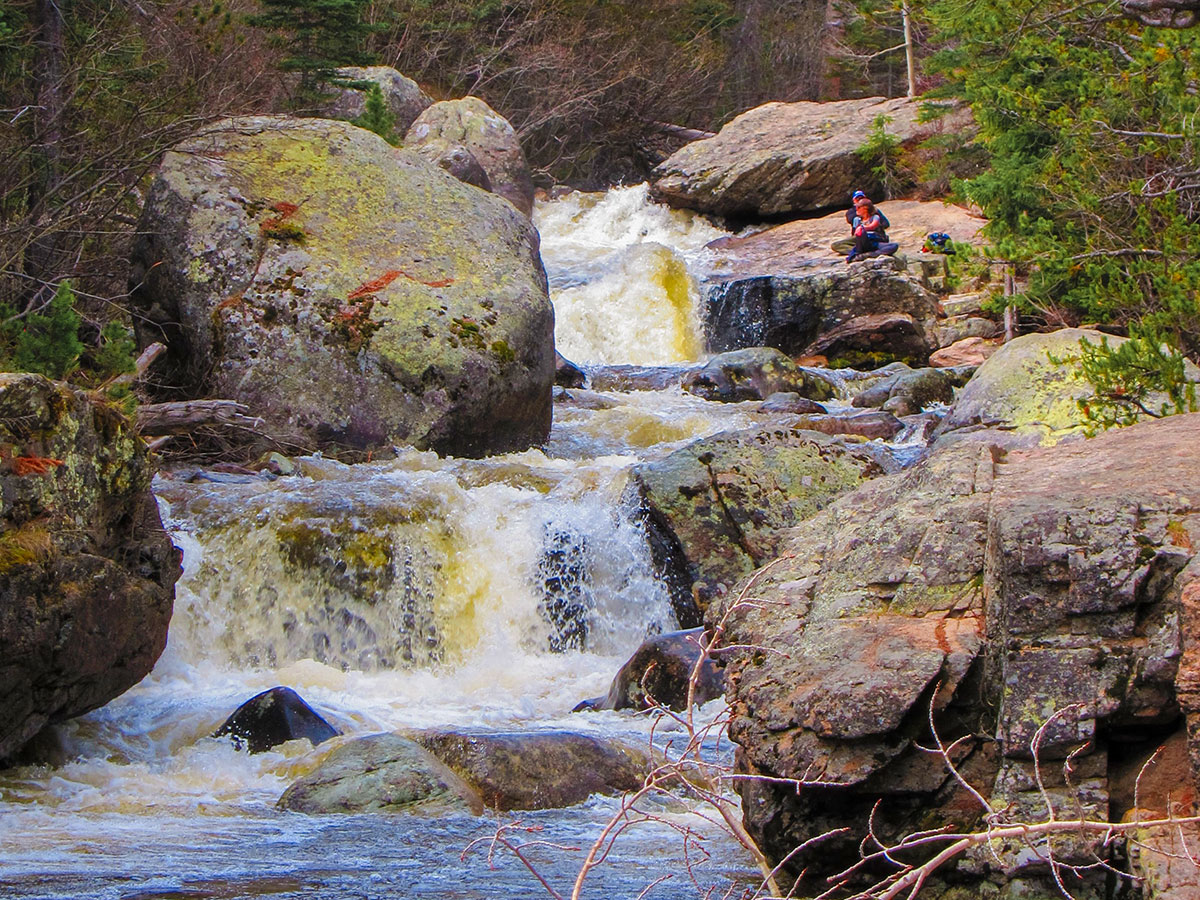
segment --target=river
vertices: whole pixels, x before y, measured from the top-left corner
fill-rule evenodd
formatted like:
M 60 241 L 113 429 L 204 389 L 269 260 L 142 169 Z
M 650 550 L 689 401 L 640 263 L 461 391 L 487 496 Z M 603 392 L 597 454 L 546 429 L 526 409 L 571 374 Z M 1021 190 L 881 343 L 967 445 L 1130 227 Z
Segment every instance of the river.
M 654 575 L 646 540 L 622 498 L 630 468 L 705 435 L 752 423 L 756 404 L 711 404 L 674 389 L 654 392 L 580 393 L 556 403 L 554 431 L 546 448 L 484 460 L 459 460 L 408 450 L 391 459 L 349 467 L 320 457 L 303 459 L 295 477 L 225 483 L 160 476 L 155 483 L 165 524 L 185 555 L 168 646 L 151 676 L 109 705 L 58 728 L 62 763 L 0 772 L 0 898 L 155 898 L 532 898 L 550 896 L 512 856 L 463 850 L 507 821 L 538 829 L 526 838 L 586 849 L 618 802 L 601 796 L 571 809 L 500 816 L 307 816 L 274 809 L 281 791 L 329 752 L 300 740 L 255 756 L 209 736 L 235 706 L 275 684 L 290 685 L 347 735 L 436 726 L 512 729 L 564 728 L 642 743 L 650 740 L 650 719 L 627 713 L 570 713 L 579 699 L 604 693 L 615 671 L 646 635 L 675 627 L 666 590 Z M 701 220 L 651 204 L 643 186 L 540 203 L 535 215 L 556 307 L 558 347 L 582 365 L 691 363 L 703 354 L 695 271 L 703 265 L 705 244 L 721 233 Z M 664 801 L 657 821 L 626 833 L 610 859 L 589 877 L 584 897 L 632 898 L 657 881 L 647 897 L 691 897 L 702 887 L 756 883 L 751 859 L 737 844 L 684 805 Z M 557 565 L 568 565 L 587 610 L 584 645 L 553 653 L 556 636 L 544 611 Z M 581 849 L 530 849 L 541 873 L 567 894 L 583 854 Z M 693 827 L 705 840 L 707 862 L 684 852 L 674 826 Z M 702 711 L 718 715 L 719 700 Z

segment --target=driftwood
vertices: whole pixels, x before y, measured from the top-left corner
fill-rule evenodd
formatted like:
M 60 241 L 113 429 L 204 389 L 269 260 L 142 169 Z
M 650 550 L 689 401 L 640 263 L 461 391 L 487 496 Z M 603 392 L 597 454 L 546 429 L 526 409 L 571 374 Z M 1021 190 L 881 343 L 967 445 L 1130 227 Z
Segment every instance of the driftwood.
M 235 426 L 257 429 L 263 424 L 261 419 L 247 415 L 249 408 L 235 401 L 216 399 L 144 404 L 138 407 L 136 415 L 137 430 L 144 436 L 182 434 L 204 425 Z
M 161 343 L 155 342 L 146 347 L 135 362 L 135 371 L 118 376 L 109 382 L 109 386 L 126 385 L 130 386 L 143 378 L 150 367 L 168 349 Z

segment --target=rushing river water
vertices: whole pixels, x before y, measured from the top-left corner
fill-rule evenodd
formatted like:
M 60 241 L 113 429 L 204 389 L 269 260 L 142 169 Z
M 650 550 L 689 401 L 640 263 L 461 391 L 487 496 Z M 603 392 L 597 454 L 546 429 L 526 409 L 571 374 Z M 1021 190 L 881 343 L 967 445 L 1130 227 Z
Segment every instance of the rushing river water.
M 557 405 L 553 436 L 544 449 L 474 462 L 409 451 L 389 461 L 349 466 L 318 458 L 302 460 L 300 475 L 271 482 L 219 483 L 160 477 L 156 485 L 164 520 L 185 558 L 167 650 L 150 677 L 106 707 L 61 727 L 62 764 L 20 768 L 0 774 L 0 897 L 37 898 L 530 898 L 549 896 L 511 856 L 462 851 L 506 820 L 541 829 L 528 837 L 586 849 L 617 803 L 602 797 L 571 809 L 504 816 L 307 816 L 274 809 L 281 791 L 329 752 L 301 740 L 255 756 L 208 736 L 237 705 L 267 687 L 289 684 L 348 735 L 418 727 L 564 728 L 646 744 L 652 723 L 631 713 L 569 713 L 579 699 L 603 693 L 616 670 L 647 634 L 675 627 L 666 592 L 654 575 L 645 538 L 622 501 L 629 469 L 702 436 L 753 422 L 755 404 L 714 405 L 675 390 L 581 395 Z M 536 213 L 558 315 L 557 341 L 564 354 L 585 363 L 677 364 L 701 355 L 696 286 L 689 272 L 717 232 L 702 221 L 649 204 L 644 186 L 542 203 Z M 632 898 L 664 876 L 649 897 L 695 897 L 695 884 L 752 883 L 754 870 L 742 848 L 681 804 L 663 803 L 660 822 L 629 832 L 589 881 L 584 897 Z M 560 653 L 545 607 L 564 549 L 587 614 L 584 645 Z M 583 856 L 579 849 L 530 850 L 547 880 L 566 893 Z M 707 838 L 708 861 L 690 869 L 672 825 L 692 827 Z

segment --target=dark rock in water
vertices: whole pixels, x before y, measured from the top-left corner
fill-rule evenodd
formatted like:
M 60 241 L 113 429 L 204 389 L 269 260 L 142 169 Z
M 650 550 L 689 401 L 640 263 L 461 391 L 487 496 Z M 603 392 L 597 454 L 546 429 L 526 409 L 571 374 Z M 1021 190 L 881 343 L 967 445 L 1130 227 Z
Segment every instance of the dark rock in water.
M 562 731 L 493 733 L 477 732 L 425 731 L 412 734 L 414 740 L 444 763 L 479 793 L 487 807 L 498 810 L 562 808 L 582 802 L 595 793 L 614 794 L 639 788 L 649 767 L 649 756 L 644 752 L 616 741 Z
M 148 674 L 165 647 L 180 557 L 164 530 L 150 485 L 154 468 L 132 423 L 109 405 L 92 401 L 86 393 L 33 374 L 0 373 L 0 603 L 0 760 L 9 757 L 47 726 L 96 709 L 123 693 Z
M 688 587 L 701 609 L 714 596 L 775 555 L 784 531 L 819 511 L 840 494 L 890 469 L 891 461 L 883 447 L 866 443 L 852 445 L 805 428 L 800 417 L 789 416 L 757 428 L 724 433 L 694 442 L 660 460 L 635 467 L 631 477 L 652 522 L 666 534 L 671 535 L 692 583 Z
M 891 412 L 873 410 L 845 414 L 811 415 L 800 415 L 796 421 L 797 426 L 830 435 L 853 435 L 871 439 L 891 440 L 902 428 L 902 423 Z
M 339 746 L 312 772 L 290 785 L 278 801 L 278 808 L 311 814 L 384 812 L 391 813 L 423 811 L 433 813 L 464 811 L 482 814 L 483 805 L 478 795 L 448 767 L 412 740 L 395 734 L 377 734 L 350 741 Z
M 827 411 L 824 406 L 795 392 L 787 391 L 778 391 L 768 395 L 758 411 L 762 413 L 809 414 L 823 414 Z
M 706 336 L 708 348 L 715 352 L 758 346 L 776 347 L 790 356 L 825 355 L 832 360 L 840 355 L 855 356 L 874 364 L 896 358 L 924 364 L 933 345 L 933 329 L 938 313 L 937 297 L 912 277 L 892 258 L 886 257 L 844 269 L 820 270 L 808 275 L 764 275 L 710 283 L 706 288 Z M 846 359 L 843 364 L 856 365 L 859 359 Z
M 987 827 L 985 811 L 928 748 L 931 718 L 962 775 L 1007 822 L 1045 822 L 1047 802 L 1068 815 L 1106 820 L 1117 806 L 1124 762 L 1178 730 L 1189 735 L 1193 767 L 1178 795 L 1193 794 L 1200 749 L 1200 660 L 1194 640 L 1200 629 L 1200 457 L 1200 413 L 1117 429 L 1089 440 L 1007 453 L 994 446 L 962 444 L 932 453 L 920 466 L 861 486 L 789 532 L 777 561 L 758 574 L 753 595 L 764 603 L 731 618 L 728 641 L 737 646 L 726 667 L 739 772 L 768 778 L 739 782 L 747 829 L 771 860 L 787 859 L 792 874 L 805 870 L 816 884 L 856 860 L 868 827 L 886 839 L 944 827 L 963 833 Z M 1044 863 L 1045 837 L 999 843 L 963 858 L 951 877 L 961 886 L 941 896 L 1050 897 L 1057 891 Z M 1056 836 L 1053 855 L 1063 865 L 1089 865 L 1112 850 L 1102 832 Z M 1095 900 L 1107 896 L 1103 887 L 1072 881 L 1073 896 Z M 790 857 L 805 840 L 843 828 L 847 831 Z M 799 793 L 781 779 L 820 778 Z M 1035 770 L 1033 740 L 1042 766 Z
M 583 388 L 586 382 L 586 373 L 579 367 L 555 351 L 555 384 L 560 387 L 569 388 Z
M 545 527 L 542 553 L 538 562 L 538 575 L 542 584 L 543 598 L 538 607 L 543 618 L 550 624 L 549 647 L 552 652 L 586 649 L 590 614 L 594 604 L 589 585 L 586 537 L 573 529 L 548 523 Z
M 251 753 L 263 752 L 290 740 L 306 738 L 315 746 L 340 734 L 319 715 L 291 688 L 275 687 L 257 695 L 244 703 L 214 732 L 213 737 L 230 736 L 236 746 L 248 748 Z
M 643 391 L 660 390 L 682 384 L 683 380 L 695 367 L 691 366 L 657 366 L 612 365 L 595 367 L 590 370 L 590 380 L 591 388 L 596 391 Z
M 955 378 L 942 369 L 926 367 L 918 369 L 905 369 L 871 386 L 854 397 L 852 402 L 855 407 L 880 407 L 900 417 L 916 414 L 934 403 L 948 403 L 952 401 Z
M 702 368 L 689 374 L 683 381 L 684 390 L 708 400 L 724 402 L 737 402 L 762 399 L 779 392 L 791 392 L 813 400 L 830 399 L 834 392 L 831 384 L 799 367 L 784 353 L 771 347 L 752 347 L 720 354 L 714 357 Z
M 572 711 L 595 710 L 647 709 L 647 692 L 658 704 L 673 710 L 686 709 L 690 677 L 700 656 L 700 640 L 705 630 L 700 627 L 658 635 L 647 639 L 617 673 L 606 696 L 583 701 Z M 704 660 L 696 681 L 695 703 L 702 704 L 721 696 L 724 691 L 724 672 L 710 659 Z

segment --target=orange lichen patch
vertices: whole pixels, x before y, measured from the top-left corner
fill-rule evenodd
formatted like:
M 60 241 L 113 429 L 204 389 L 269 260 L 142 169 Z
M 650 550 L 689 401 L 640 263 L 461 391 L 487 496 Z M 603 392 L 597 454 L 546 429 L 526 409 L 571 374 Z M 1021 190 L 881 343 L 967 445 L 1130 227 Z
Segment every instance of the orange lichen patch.
M 449 286 L 454 283 L 454 279 L 449 277 L 435 281 L 420 281 L 418 282 L 425 285 L 425 286 L 437 288 Z M 410 279 L 416 281 L 418 279 Z
M 406 273 L 399 270 L 389 270 L 380 277 L 361 285 L 353 291 L 348 294 L 347 299 L 352 300 L 358 299 L 378 292 L 388 285 L 398 277 Z
M 46 474 L 54 468 L 64 465 L 62 460 L 51 458 L 29 456 L 25 457 L 15 457 L 11 460 L 13 473 L 19 476 L 25 476 L 33 474 Z
M 225 299 L 218 303 L 214 309 L 214 311 L 219 311 L 243 304 L 244 298 L 240 292 Z
M 296 213 L 300 209 L 298 205 L 283 201 L 279 201 L 271 206 L 271 210 L 279 214 L 281 219 L 285 219 Z

